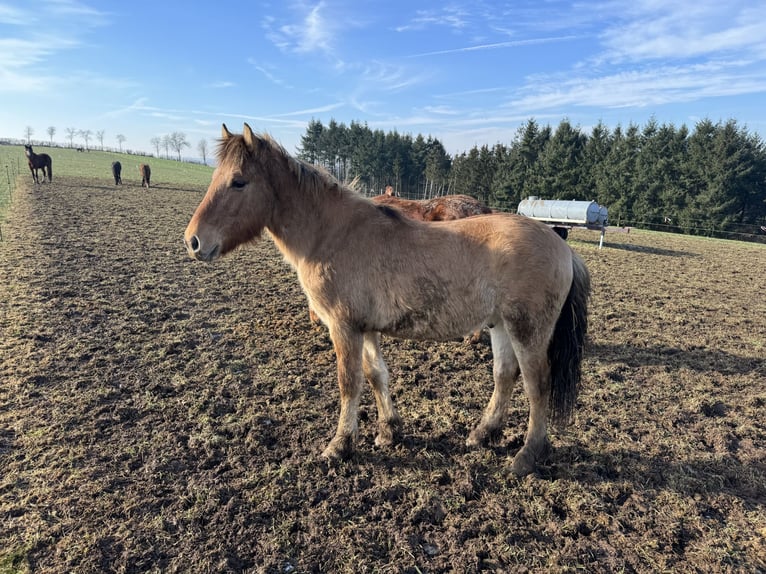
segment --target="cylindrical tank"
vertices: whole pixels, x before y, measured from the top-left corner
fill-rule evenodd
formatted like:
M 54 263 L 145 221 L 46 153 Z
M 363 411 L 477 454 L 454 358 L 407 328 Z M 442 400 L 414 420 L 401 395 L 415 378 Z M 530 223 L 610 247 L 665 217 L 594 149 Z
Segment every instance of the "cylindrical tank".
M 543 200 L 533 196 L 519 202 L 517 212 L 522 215 L 543 221 L 602 226 L 606 225 L 607 219 L 607 208 L 599 205 L 593 201 L 563 200 Z

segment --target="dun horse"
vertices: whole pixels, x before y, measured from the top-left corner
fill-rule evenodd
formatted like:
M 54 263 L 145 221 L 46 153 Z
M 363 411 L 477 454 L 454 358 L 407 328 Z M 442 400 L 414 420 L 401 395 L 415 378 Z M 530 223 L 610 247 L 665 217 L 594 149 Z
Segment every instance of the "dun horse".
M 292 157 L 269 136 L 254 134 L 246 123 L 243 135 L 233 135 L 224 124 L 216 168 L 206 195 L 185 229 L 184 241 L 191 257 L 211 262 L 246 242 L 259 239 L 264 228 L 295 271 L 310 304 L 328 328 L 336 353 L 341 412 L 335 435 L 322 454 L 331 460 L 351 455 L 358 433 L 358 411 L 364 378 L 370 383 L 378 409 L 376 445 L 391 445 L 397 437 L 402 423 L 389 394 L 389 373 L 381 354 L 381 334 L 420 340 L 444 340 L 463 335 L 483 326 L 489 326 L 493 353 L 494 391 L 481 419 L 467 439 L 468 446 L 478 445 L 501 430 L 516 379 L 521 373 L 530 409 L 525 443 L 512 461 L 510 472 L 520 476 L 531 473 L 548 449 L 547 423 L 566 423 L 572 418 L 580 378 L 582 353 L 586 331 L 590 276 L 582 260 L 545 224 L 520 216 L 503 213 L 431 224 L 410 220 L 391 208 L 380 206 L 338 183 L 331 175 Z
M 493 213 L 491 209 L 478 200 L 470 196 L 462 194 L 441 196 L 430 199 L 420 200 L 403 199 L 394 195 L 393 187 L 387 186 L 384 194 L 372 197 L 372 201 L 380 205 L 385 205 L 397 209 L 409 218 L 421 221 L 443 221 L 454 220 L 477 215 Z M 482 333 L 479 329 L 470 336 L 470 342 L 475 343 L 479 342 Z M 310 320 L 318 324 L 319 320 L 314 311 L 310 308 Z
M 25 150 L 25 154 L 28 160 L 28 164 L 35 183 L 40 183 L 38 172 L 39 169 L 42 169 L 43 175 L 43 180 L 44 182 L 47 174 L 48 182 L 52 182 L 52 158 L 46 153 L 38 154 L 34 153 L 31 145 L 24 145 Z
M 112 164 L 112 172 L 115 181 L 115 185 L 121 184 L 121 163 L 118 161 L 114 161 Z
M 150 185 L 151 170 L 149 164 L 140 164 L 138 169 L 142 178 L 142 187 L 146 187 L 148 189 Z

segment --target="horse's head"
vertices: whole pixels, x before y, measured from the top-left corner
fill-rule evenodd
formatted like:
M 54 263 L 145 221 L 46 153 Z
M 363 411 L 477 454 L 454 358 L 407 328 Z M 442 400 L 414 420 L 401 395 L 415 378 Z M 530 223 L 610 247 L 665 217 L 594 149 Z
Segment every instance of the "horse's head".
M 271 162 L 280 160 L 273 153 L 276 145 L 269 140 L 254 134 L 245 122 L 242 135 L 234 135 L 223 125 L 221 138 L 218 149 L 218 165 L 213 174 L 212 180 L 205 196 L 189 222 L 184 235 L 184 242 L 190 255 L 197 259 L 210 261 L 230 251 L 242 243 L 259 238 L 263 230 L 270 222 L 275 199 L 275 195 L 270 168 Z
M 29 157 L 34 153 L 31 145 L 25 145 L 27 144 L 24 145 L 25 150 L 25 154 L 28 158 Z

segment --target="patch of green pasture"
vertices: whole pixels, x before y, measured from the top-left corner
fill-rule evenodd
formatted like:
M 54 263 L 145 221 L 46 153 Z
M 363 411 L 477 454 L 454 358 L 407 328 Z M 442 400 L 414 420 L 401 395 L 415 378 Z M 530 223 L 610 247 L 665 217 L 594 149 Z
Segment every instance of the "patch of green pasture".
M 212 167 L 203 165 L 153 157 L 141 156 L 123 153 L 92 150 L 78 153 L 77 149 L 34 145 L 35 153 L 46 153 L 51 156 L 54 184 L 59 177 L 74 177 L 112 180 L 111 166 L 113 161 L 119 161 L 122 165 L 122 174 L 123 184 L 140 184 L 141 178 L 137 167 L 142 163 L 148 163 L 152 171 L 151 175 L 152 185 L 160 187 L 191 188 L 205 189 L 209 185 L 213 171 Z M 3 221 L 17 184 L 17 178 L 27 178 L 32 181 L 22 145 L 0 145 L 0 222 Z
M 124 181 L 140 181 L 138 166 L 143 163 L 148 163 L 152 169 L 152 182 L 163 183 L 171 182 L 181 187 L 188 186 L 208 186 L 214 168 L 209 166 L 153 157 L 141 156 L 123 153 L 93 150 L 84 152 L 79 152 L 72 148 L 49 147 L 38 145 L 34 147 L 36 153 L 46 153 L 51 156 L 54 182 L 58 176 L 71 177 L 98 178 L 111 179 L 111 163 L 118 160 L 122 165 L 122 176 Z M 0 146 L 0 166 L 7 162 L 18 166 L 20 174 L 25 174 L 30 177 L 23 146 Z
M 0 554 L 0 574 L 26 574 L 32 571 L 31 570 L 28 559 L 29 548 L 25 547 L 17 548 L 11 551 Z

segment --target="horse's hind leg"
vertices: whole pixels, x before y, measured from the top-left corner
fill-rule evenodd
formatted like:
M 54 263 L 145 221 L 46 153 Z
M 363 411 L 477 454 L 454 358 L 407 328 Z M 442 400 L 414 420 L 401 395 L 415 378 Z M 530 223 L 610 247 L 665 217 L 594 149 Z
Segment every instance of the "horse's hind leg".
M 524 476 L 535 471 L 536 461 L 543 458 L 549 451 L 550 445 L 547 435 L 547 422 L 549 417 L 551 388 L 550 383 L 550 368 L 547 355 L 546 345 L 540 344 L 535 346 L 528 344 L 523 346 L 515 340 L 517 354 L 524 383 L 524 388 L 529 404 L 529 413 L 528 426 L 524 444 L 522 448 L 514 458 L 511 469 L 512 473 L 518 476 Z
M 481 445 L 490 437 L 500 431 L 504 423 L 507 405 L 520 371 L 508 331 L 502 323 L 490 328 L 491 341 L 493 354 L 493 374 L 495 386 L 492 396 L 477 427 L 471 432 L 467 441 L 467 445 L 472 447 Z
M 362 366 L 365 377 L 371 385 L 377 406 L 378 418 L 378 433 L 375 440 L 376 446 L 388 446 L 394 443 L 399 433 L 401 425 L 401 420 L 392 402 L 388 385 L 389 379 L 389 373 L 380 351 L 380 333 L 365 333 L 364 338 L 364 345 Z

